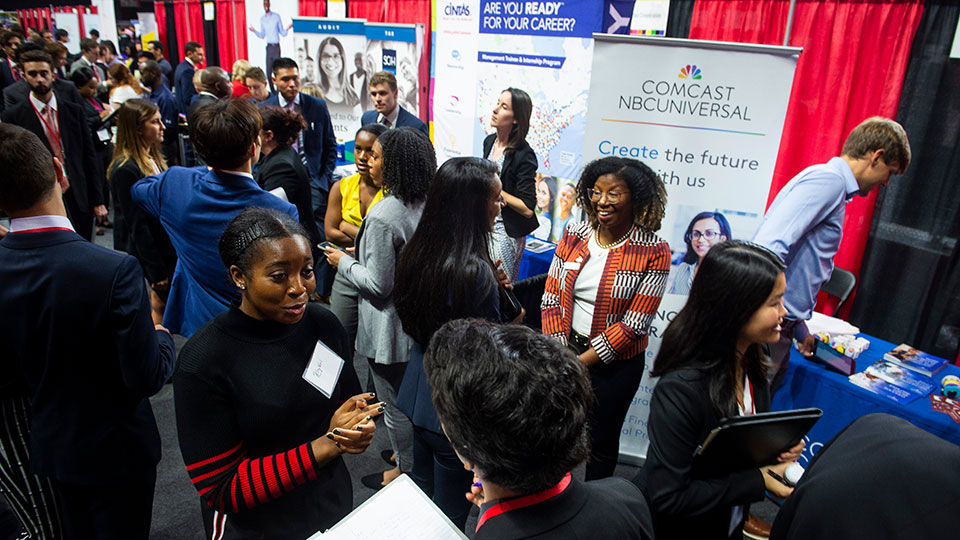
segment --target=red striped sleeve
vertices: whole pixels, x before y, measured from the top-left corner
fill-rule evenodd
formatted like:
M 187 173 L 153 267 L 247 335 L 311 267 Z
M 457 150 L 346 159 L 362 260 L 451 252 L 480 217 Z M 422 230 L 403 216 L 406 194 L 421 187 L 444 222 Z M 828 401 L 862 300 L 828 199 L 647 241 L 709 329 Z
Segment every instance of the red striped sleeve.
M 294 485 L 290 477 L 285 454 L 282 453 L 277 455 L 277 467 L 281 483 L 284 490 L 288 491 L 292 489 Z
M 248 467 L 249 469 L 249 460 L 244 460 L 240 465 L 238 478 L 243 498 L 247 508 L 253 508 L 256 504 L 254 500 L 250 481 Z
M 253 481 L 254 492 L 259 502 L 263 504 L 267 503 L 270 499 L 267 494 L 262 472 L 263 459 L 258 459 L 251 462 L 251 474 Z
M 281 492 L 278 483 L 277 475 L 275 474 L 274 461 L 274 456 L 267 456 L 263 461 L 264 467 L 264 471 L 267 487 L 271 497 L 276 498 L 280 496 Z
M 299 485 L 304 483 L 305 481 L 299 462 L 296 449 L 292 449 L 287 452 L 287 458 L 289 463 L 291 467 L 295 482 Z
M 315 469 L 313 465 L 313 461 L 309 451 L 309 444 L 305 444 L 300 446 L 300 455 L 302 459 L 307 474 L 307 478 L 312 481 L 317 478 Z

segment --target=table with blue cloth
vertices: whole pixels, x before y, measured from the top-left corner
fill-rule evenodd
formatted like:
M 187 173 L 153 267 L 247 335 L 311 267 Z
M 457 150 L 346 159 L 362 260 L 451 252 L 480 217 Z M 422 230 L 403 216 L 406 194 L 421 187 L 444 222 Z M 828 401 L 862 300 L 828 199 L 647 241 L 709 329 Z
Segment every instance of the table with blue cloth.
M 518 279 L 522 279 L 547 273 L 554 256 L 556 245 L 554 244 L 547 252 L 537 253 L 525 248 L 520 260 L 518 272 Z M 527 236 L 527 243 L 536 242 L 541 243 L 546 241 L 535 238 L 531 236 Z
M 823 410 L 823 416 L 809 432 L 807 438 L 807 455 L 815 454 L 820 448 L 856 418 L 872 413 L 887 413 L 907 420 L 919 428 L 960 446 L 960 424 L 953 421 L 949 415 L 933 410 L 929 395 L 923 396 L 907 404 L 900 404 L 852 384 L 847 377 L 827 369 L 823 364 L 805 358 L 794 348 L 791 353 L 789 364 L 782 384 L 772 400 L 772 411 L 815 407 Z M 856 372 L 862 372 L 876 361 L 883 359 L 884 354 L 894 349 L 896 345 L 868 335 L 859 334 L 870 342 L 870 347 L 856 359 Z M 960 367 L 949 364 L 930 379 L 936 386 L 932 393 L 940 394 L 940 381 L 946 374 L 960 375 Z

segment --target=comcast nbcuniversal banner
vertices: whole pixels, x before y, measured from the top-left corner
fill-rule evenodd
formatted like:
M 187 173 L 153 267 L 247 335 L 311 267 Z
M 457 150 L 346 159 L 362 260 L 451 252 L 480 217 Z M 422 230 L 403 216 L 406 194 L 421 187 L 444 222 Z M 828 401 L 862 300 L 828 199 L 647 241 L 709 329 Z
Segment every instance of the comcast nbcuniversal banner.
M 698 263 L 713 244 L 732 239 L 751 239 L 763 215 L 778 151 L 799 49 L 675 39 L 596 35 L 595 39 L 583 155 L 583 163 L 607 156 L 633 157 L 644 162 L 664 180 L 668 195 L 667 211 L 658 234 L 670 244 L 673 258 L 665 295 L 652 326 L 646 360 L 647 373 L 626 417 L 621 438 L 621 454 L 645 456 L 647 445 L 646 418 L 655 383 L 648 378 L 665 328 L 683 306 Z

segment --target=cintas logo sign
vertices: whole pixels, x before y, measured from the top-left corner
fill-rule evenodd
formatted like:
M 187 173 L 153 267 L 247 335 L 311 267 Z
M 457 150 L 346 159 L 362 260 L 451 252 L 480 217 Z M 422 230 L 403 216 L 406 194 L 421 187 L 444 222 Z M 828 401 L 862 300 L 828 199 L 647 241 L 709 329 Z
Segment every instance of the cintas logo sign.
M 470 8 L 469 4 L 464 3 L 460 4 L 454 3 L 450 3 L 445 6 L 443 11 L 446 16 L 470 17 Z

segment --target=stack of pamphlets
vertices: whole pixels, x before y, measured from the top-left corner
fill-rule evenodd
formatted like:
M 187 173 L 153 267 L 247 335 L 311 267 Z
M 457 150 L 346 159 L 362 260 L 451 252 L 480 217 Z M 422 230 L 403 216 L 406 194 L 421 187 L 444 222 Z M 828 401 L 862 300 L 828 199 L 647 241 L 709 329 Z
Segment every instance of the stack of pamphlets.
M 883 360 L 878 360 L 864 371 L 850 376 L 850 382 L 865 389 L 899 403 L 906 404 L 929 394 L 936 388 L 936 384 L 930 377 L 944 367 L 948 361 L 926 354 L 907 345 L 901 345 L 885 354 Z

